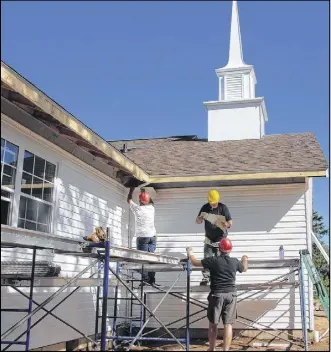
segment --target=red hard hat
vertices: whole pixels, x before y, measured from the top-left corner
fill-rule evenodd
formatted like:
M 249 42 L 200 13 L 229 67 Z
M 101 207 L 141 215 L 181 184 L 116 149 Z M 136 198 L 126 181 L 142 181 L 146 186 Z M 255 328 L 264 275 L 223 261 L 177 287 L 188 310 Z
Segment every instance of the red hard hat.
M 228 253 L 231 252 L 232 248 L 232 242 L 227 238 L 222 238 L 219 243 L 219 250 L 224 253 Z
M 150 197 L 148 193 L 144 191 L 145 192 L 141 192 L 139 196 L 139 200 L 143 203 L 147 203 L 146 204 L 150 202 Z

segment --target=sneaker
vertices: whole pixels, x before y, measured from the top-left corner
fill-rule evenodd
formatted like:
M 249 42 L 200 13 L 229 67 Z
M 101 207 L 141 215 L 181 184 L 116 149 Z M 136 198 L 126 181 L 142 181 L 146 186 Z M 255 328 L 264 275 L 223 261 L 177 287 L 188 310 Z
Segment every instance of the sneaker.
M 209 284 L 210 280 L 206 278 L 202 279 L 202 281 L 200 282 L 200 286 L 207 286 Z

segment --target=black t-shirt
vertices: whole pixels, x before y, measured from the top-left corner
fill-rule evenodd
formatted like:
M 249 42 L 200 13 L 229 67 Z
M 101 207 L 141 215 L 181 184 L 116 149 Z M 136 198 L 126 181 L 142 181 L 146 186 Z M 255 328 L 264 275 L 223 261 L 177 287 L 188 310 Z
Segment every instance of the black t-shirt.
M 200 216 L 202 212 L 215 214 L 216 215 L 221 215 L 225 217 L 226 221 L 232 220 L 231 215 L 226 205 L 218 202 L 218 206 L 216 208 L 212 208 L 209 203 L 205 203 L 202 207 L 198 215 L 199 216 Z M 207 220 L 205 220 L 205 229 L 206 237 L 212 241 L 212 242 L 216 242 L 220 240 L 222 238 L 227 236 L 227 234 L 222 231 L 219 227 L 214 224 L 211 223 Z
M 232 258 L 227 254 L 222 254 L 219 256 L 214 256 L 206 258 L 201 261 L 202 265 L 205 269 L 209 269 L 210 273 L 211 285 L 210 283 L 211 292 L 215 293 L 219 293 L 236 292 L 236 288 L 235 284 L 236 278 L 236 271 L 241 273 L 244 271 L 244 267 L 241 261 L 236 258 Z

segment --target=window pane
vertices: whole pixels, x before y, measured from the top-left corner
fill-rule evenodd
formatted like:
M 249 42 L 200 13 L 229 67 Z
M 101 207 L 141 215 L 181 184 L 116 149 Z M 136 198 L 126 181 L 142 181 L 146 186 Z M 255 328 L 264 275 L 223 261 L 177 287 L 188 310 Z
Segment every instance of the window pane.
M 10 207 L 11 203 L 7 202 L 8 201 L 1 200 L 1 224 L 8 225 L 9 225 L 9 223 Z
M 45 201 L 52 202 L 53 200 L 53 184 L 50 183 L 45 181 L 44 184 L 43 198 Z
M 18 227 L 23 228 L 25 228 L 25 220 L 23 219 L 19 219 L 18 222 Z
M 36 223 L 28 221 L 26 221 L 25 224 L 25 228 L 31 230 L 36 230 Z
M 37 219 L 37 201 L 31 199 L 27 199 L 27 204 L 26 219 L 29 220 L 36 221 Z
M 49 226 L 47 225 L 37 224 L 37 231 L 44 232 L 49 232 Z
M 34 174 L 36 176 L 41 177 L 39 178 L 44 178 L 45 166 L 45 160 L 39 157 L 35 156 Z
M 2 185 L 6 186 L 10 188 L 14 188 L 15 183 L 15 179 L 16 169 L 8 165 L 4 164 L 3 167 L 3 172 Z
M 21 185 L 21 192 L 31 195 L 32 177 L 32 176 L 24 172 L 23 172 L 22 176 Z
M 39 178 L 35 177 L 33 177 L 32 188 L 32 196 L 36 197 L 37 198 L 42 199 L 43 184 L 43 180 Z
M 26 213 L 27 202 L 27 198 L 25 197 L 20 197 L 19 212 L 19 218 L 25 219 Z M 23 225 L 22 227 L 24 227 Z
M 4 162 L 15 167 L 17 166 L 18 151 L 18 147 L 15 145 L 7 141 L 6 140 L 6 145 L 4 151 Z
M 45 224 L 49 224 L 50 222 L 52 208 L 51 206 L 44 203 L 39 203 L 38 216 L 38 223 Z
M 4 149 L 5 141 L 2 137 L 1 139 L 1 162 L 3 162 Z
M 53 164 L 46 161 L 45 179 L 46 180 L 52 182 L 54 182 L 55 173 L 56 169 L 56 166 Z
M 31 153 L 27 151 L 25 151 L 24 155 L 24 159 L 23 170 L 32 174 L 33 172 L 34 159 L 34 155 Z
M 8 191 L 1 190 L 1 197 L 10 198 L 11 198 L 11 193 L 7 192 Z

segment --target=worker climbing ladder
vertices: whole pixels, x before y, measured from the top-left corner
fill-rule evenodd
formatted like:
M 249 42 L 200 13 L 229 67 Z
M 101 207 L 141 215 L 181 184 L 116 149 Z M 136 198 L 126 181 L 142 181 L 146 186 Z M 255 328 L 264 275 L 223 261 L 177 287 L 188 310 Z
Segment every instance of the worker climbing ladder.
M 325 313 L 328 320 L 329 320 L 329 298 L 327 292 L 318 272 L 311 258 L 310 254 L 308 250 L 302 250 L 301 252 L 300 250 L 300 255 L 305 268 L 306 268 L 309 277 L 316 291 L 319 300 Z

